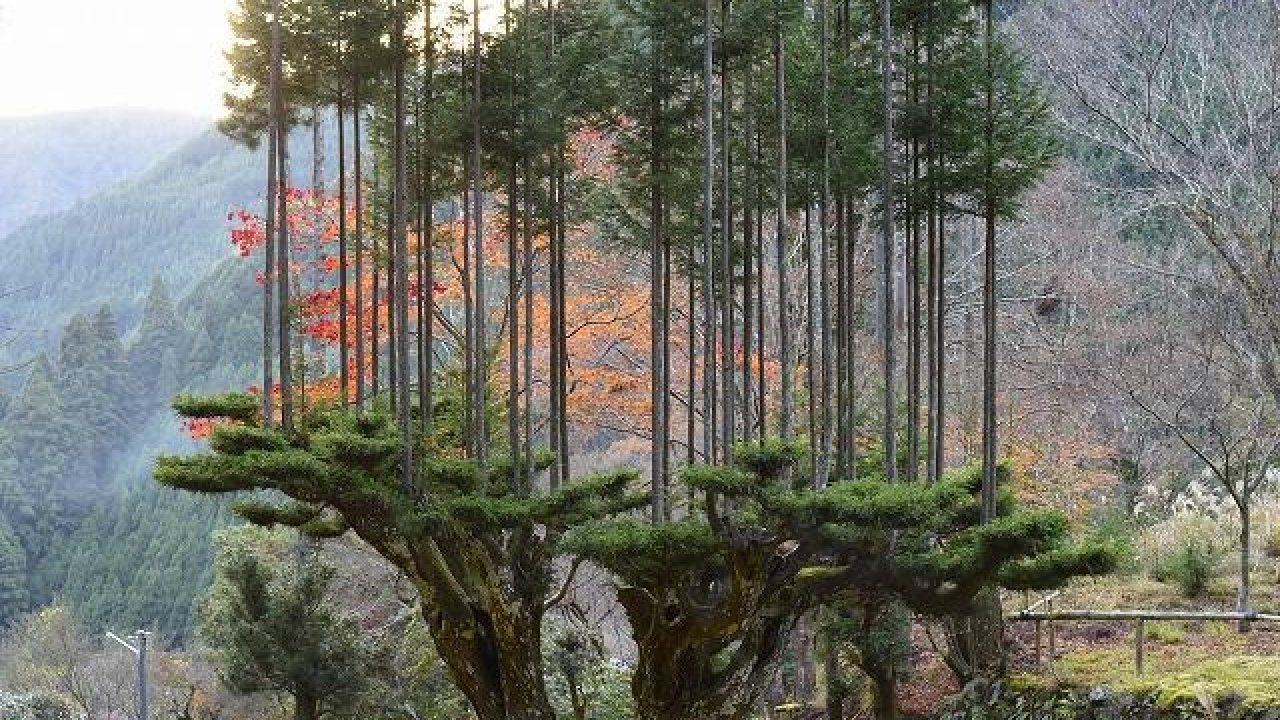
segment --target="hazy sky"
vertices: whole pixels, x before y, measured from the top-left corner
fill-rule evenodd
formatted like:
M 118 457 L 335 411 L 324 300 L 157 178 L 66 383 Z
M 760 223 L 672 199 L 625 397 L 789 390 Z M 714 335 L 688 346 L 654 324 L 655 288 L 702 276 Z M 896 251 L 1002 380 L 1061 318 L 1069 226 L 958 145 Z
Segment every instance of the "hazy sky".
M 235 0 L 0 0 L 0 115 L 19 115 L 110 106 L 125 106 L 178 110 L 209 116 L 219 113 L 224 82 L 222 49 L 230 42 L 226 14 Z
M 231 40 L 226 16 L 237 0 L 0 0 L 0 116 L 28 115 L 69 110 L 120 106 L 176 110 L 212 117 L 222 113 L 221 99 L 226 86 L 223 52 Z M 495 0 L 480 0 L 484 25 L 496 26 L 501 5 Z M 441 3 L 436 10 L 443 16 L 447 10 Z

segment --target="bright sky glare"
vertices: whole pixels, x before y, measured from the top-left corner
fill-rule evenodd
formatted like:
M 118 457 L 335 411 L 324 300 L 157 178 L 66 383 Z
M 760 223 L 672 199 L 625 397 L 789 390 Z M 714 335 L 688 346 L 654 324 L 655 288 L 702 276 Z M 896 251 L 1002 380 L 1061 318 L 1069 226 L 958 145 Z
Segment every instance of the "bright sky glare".
M 0 116 L 15 116 L 104 107 L 132 107 L 175 110 L 213 118 L 222 112 L 221 98 L 226 86 L 223 51 L 232 41 L 226 17 L 236 0 L 0 0 Z M 494 14 L 495 0 L 481 0 L 482 16 Z M 495 17 L 485 17 L 486 25 L 494 25 Z
M 225 17 L 235 0 L 0 0 L 0 115 L 23 115 L 101 107 L 137 107 L 176 110 L 207 116 L 218 114 L 225 84 L 222 52 L 231 37 Z

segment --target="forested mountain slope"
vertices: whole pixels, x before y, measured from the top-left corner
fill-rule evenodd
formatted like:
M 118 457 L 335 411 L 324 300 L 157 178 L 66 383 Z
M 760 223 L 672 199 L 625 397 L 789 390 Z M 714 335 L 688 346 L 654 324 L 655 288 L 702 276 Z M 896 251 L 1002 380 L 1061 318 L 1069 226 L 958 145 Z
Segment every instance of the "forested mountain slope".
M 211 531 L 230 521 L 222 507 L 158 488 L 150 480 L 152 458 L 162 452 L 186 451 L 193 446 L 168 404 L 179 390 L 249 384 L 256 351 L 249 331 L 261 311 L 243 300 L 255 296 L 253 267 L 237 258 L 227 238 L 227 213 L 232 207 L 251 206 L 260 195 L 262 170 L 253 155 L 208 129 L 132 179 L 106 188 L 59 213 L 31 219 L 6 238 L 7 260 L 0 268 L 0 286 L 13 291 L 3 316 L 15 333 L 3 352 L 9 362 L 23 364 L 4 379 L 10 390 L 0 409 L 0 626 L 27 610 L 60 600 L 96 627 L 148 625 L 167 638 L 183 637 L 190 629 L 192 601 L 208 582 Z
M 160 111 L 127 109 L 104 109 L 60 114 L 0 119 L 0 189 L 0 237 L 34 216 L 58 212 L 107 186 L 121 181 L 145 169 L 193 136 L 207 124 L 207 120 L 194 116 Z
M 7 260 L 0 269 L 0 287 L 10 292 L 4 320 L 18 335 L 17 347 L 32 347 L 51 340 L 43 335 L 79 308 L 106 302 L 112 303 L 124 324 L 132 325 L 151 279 L 159 275 L 179 290 L 202 275 L 215 261 L 232 253 L 226 238 L 227 210 L 260 194 L 259 170 L 251 155 L 210 130 L 185 144 L 143 174 L 81 201 L 62 213 L 28 220 L 3 240 Z

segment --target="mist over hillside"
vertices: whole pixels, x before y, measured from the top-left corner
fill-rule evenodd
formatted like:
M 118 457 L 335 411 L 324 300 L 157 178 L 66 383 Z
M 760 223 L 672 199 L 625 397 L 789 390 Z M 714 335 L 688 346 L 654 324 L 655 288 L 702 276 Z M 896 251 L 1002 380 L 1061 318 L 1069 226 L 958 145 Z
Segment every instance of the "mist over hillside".
M 0 203 L 0 238 L 33 216 L 61 211 L 103 188 L 142 171 L 208 125 L 209 119 L 179 113 L 123 108 L 84 111 L 26 117 L 0 118 Z

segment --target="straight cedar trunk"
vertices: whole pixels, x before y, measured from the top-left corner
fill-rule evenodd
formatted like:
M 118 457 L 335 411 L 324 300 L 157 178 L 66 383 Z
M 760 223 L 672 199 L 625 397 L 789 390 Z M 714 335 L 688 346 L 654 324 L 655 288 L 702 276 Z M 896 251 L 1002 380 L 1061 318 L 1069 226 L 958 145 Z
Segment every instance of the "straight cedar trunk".
M 277 188 L 275 249 L 276 253 L 276 315 L 277 345 L 281 394 L 280 404 L 282 429 L 292 431 L 292 387 L 289 303 L 289 248 L 287 187 L 288 147 L 288 130 L 284 116 L 282 58 L 280 19 L 280 0 L 272 0 L 272 18 L 270 43 L 271 75 L 276 79 L 271 88 L 271 114 L 277 139 Z M 270 387 L 262 389 L 264 393 L 271 393 Z M 272 241 L 268 238 L 268 253 Z
M 338 213 L 339 243 L 339 363 L 340 402 L 344 409 L 349 405 L 350 385 L 349 349 L 350 337 L 350 316 L 348 262 L 347 187 L 346 135 L 345 120 L 345 97 L 340 87 L 337 93 L 338 163 L 338 186 L 339 209 Z
M 273 244 L 276 220 L 276 204 L 278 200 L 277 169 L 278 138 L 274 112 L 274 105 L 272 101 L 270 117 L 267 124 L 268 146 L 268 156 L 264 255 L 263 310 L 263 361 L 261 399 L 261 410 L 264 427 L 270 427 L 274 420 L 273 392 L 275 359 L 273 345 L 273 334 L 275 318 L 273 303 L 273 277 L 275 273 L 275 253 Z M 274 86 L 278 80 L 275 73 L 276 67 L 273 63 L 270 77 L 269 96 L 274 99 Z
M 523 426 L 524 488 L 531 488 L 533 484 L 532 455 L 533 425 L 533 281 L 534 277 L 533 222 L 533 192 L 534 178 L 530 160 L 526 157 L 523 162 L 524 191 L 523 196 L 522 281 L 525 322 L 523 350 L 523 381 L 524 393 Z
M 821 71 L 822 141 L 822 161 L 819 204 L 819 274 L 821 386 L 821 432 L 815 460 L 815 485 L 817 489 L 826 489 L 829 480 L 833 438 L 832 404 L 835 399 L 832 385 L 833 339 L 830 266 L 831 246 L 829 231 L 829 215 L 831 200 L 830 176 L 831 166 L 830 109 L 830 29 L 828 0 L 820 0 L 819 6 Z
M 475 294 L 474 307 L 475 333 L 473 369 L 476 458 L 482 466 L 487 465 L 489 450 L 487 419 L 488 394 L 487 361 L 487 304 L 484 241 L 485 237 L 484 224 L 483 171 L 481 160 L 481 69 L 482 63 L 479 0 L 473 0 L 472 13 L 473 28 L 472 149 L 472 193 L 474 202 Z
M 757 389 L 758 440 L 762 442 L 766 439 L 768 428 L 766 368 L 766 323 L 765 300 L 766 296 L 765 273 L 766 262 L 764 225 L 765 203 L 765 182 L 760 178 L 756 178 L 755 215 L 756 226 L 755 233 L 758 270 L 756 277 L 756 304 L 759 309 L 756 315 L 757 351 L 756 383 Z M 764 135 L 757 124 L 754 135 L 756 167 L 764 168 Z M 754 103 L 751 116 L 754 123 Z
M 392 229 L 395 246 L 395 272 L 396 292 L 392 297 L 395 301 L 397 337 L 393 338 L 398 369 L 397 406 L 397 418 L 402 438 L 407 440 L 402 443 L 401 464 L 401 488 L 407 494 L 412 495 L 414 483 L 413 462 L 413 435 L 410 385 L 409 305 L 408 256 L 408 195 L 407 191 L 408 171 L 408 139 L 405 82 L 407 46 L 401 14 L 397 14 L 397 58 L 395 67 L 395 168 L 393 200 Z
M 661 78 L 661 50 L 654 48 L 651 88 L 651 140 L 649 149 L 650 195 L 649 219 L 650 225 L 650 293 L 651 315 L 650 319 L 651 415 L 652 440 L 650 448 L 650 464 L 651 520 L 658 524 L 667 518 L 667 485 L 664 460 L 668 440 L 667 435 L 666 400 L 668 381 L 665 375 L 667 365 L 668 341 L 663 332 L 666 327 L 664 314 L 666 286 L 667 285 L 663 231 L 663 180 L 661 175 L 664 121 L 662 99 L 664 90 Z
M 398 425 L 400 416 L 398 411 L 399 399 L 399 365 L 400 335 L 397 328 L 399 323 L 398 313 L 402 298 L 398 290 L 397 273 L 400 262 L 398 242 L 398 234 L 396 230 L 396 176 L 397 170 L 393 161 L 391 169 L 392 173 L 385 211 L 386 283 L 387 317 L 387 356 L 386 363 L 388 379 L 387 387 L 390 410 Z M 397 142 L 394 131 L 394 110 L 393 112 L 392 156 L 394 159 Z
M 921 440 L 922 323 L 920 303 L 921 239 L 922 234 L 920 208 L 916 199 L 920 180 L 920 144 L 914 132 L 909 145 L 910 179 L 905 193 L 907 206 L 906 265 L 907 278 L 906 287 L 907 319 L 908 323 L 907 394 L 908 398 L 907 439 L 908 448 L 907 481 L 914 483 L 919 479 Z M 916 107 L 920 101 L 920 84 L 917 70 L 920 62 L 919 21 L 913 23 L 911 30 L 911 51 L 913 60 L 904 93 Z
M 354 292 L 355 314 L 355 334 L 356 338 L 354 358 L 356 394 L 355 401 L 357 408 L 363 410 L 366 397 L 366 348 L 367 340 L 364 316 L 364 261 L 362 147 L 361 123 L 362 107 L 359 78 L 353 78 L 353 149 L 355 237 L 355 259 L 354 270 L 356 279 Z
M 721 380 L 720 440 L 722 447 L 722 462 L 731 463 L 736 424 L 735 349 L 733 259 L 733 220 L 731 155 L 732 86 L 727 48 L 722 48 L 720 62 L 720 107 L 721 129 L 720 158 L 721 204 L 720 284 L 719 289 L 721 344 L 720 368 Z M 731 0 L 721 0 L 721 22 L 727 34 L 731 19 Z
M 886 482 L 897 482 L 896 333 L 896 323 L 894 269 L 895 250 L 894 245 L 893 99 L 892 21 L 890 0 L 879 0 L 882 84 L 883 135 L 882 142 L 882 234 L 880 251 L 882 255 L 882 308 L 883 340 L 884 422 L 882 440 L 885 458 L 884 469 Z
M 557 418 L 560 425 L 558 436 L 560 444 L 556 454 L 561 467 L 561 477 L 566 484 L 571 478 L 571 460 L 569 452 L 568 399 L 569 392 L 568 371 L 570 361 L 567 344 L 569 332 L 567 326 L 567 229 L 565 180 L 566 176 L 562 150 L 558 160 L 556 206 L 557 220 L 556 225 L 557 241 L 556 245 L 559 285 L 557 294 L 559 331 L 553 340 L 559 345 L 559 361 L 557 369 L 559 376 L 558 386 L 560 394 L 559 402 L 560 412 Z
M 946 391 L 947 384 L 946 365 L 946 296 L 945 292 L 946 254 L 946 218 L 942 211 L 945 204 L 939 194 L 934 194 L 936 235 L 935 260 L 936 264 L 934 313 L 936 320 L 934 332 L 935 362 L 934 380 L 935 386 L 935 422 L 932 426 L 933 440 L 931 444 L 936 482 L 941 479 L 945 467 Z
M 984 0 L 984 24 L 986 67 L 984 130 L 985 176 L 983 318 L 984 323 L 983 368 L 983 420 L 982 441 L 983 463 L 982 488 L 982 514 L 984 521 L 993 520 L 996 514 L 997 492 L 996 363 L 996 213 L 994 179 L 994 73 L 992 52 L 994 39 L 992 0 Z
M 398 241 L 398 234 L 396 230 L 397 202 L 396 197 L 397 169 L 393 160 L 385 210 L 386 284 L 387 316 L 387 387 L 390 410 L 398 425 L 400 415 L 397 409 L 399 404 L 399 365 L 400 335 L 397 330 L 399 309 L 402 297 L 397 288 L 397 271 L 400 264 Z M 395 122 L 393 109 L 392 126 L 393 132 L 391 153 L 394 160 L 398 141 L 394 132 Z
M 846 310 L 848 304 L 845 299 L 848 294 L 846 265 L 847 261 L 845 204 L 843 197 L 837 197 L 835 203 L 835 261 L 836 265 L 835 292 L 836 301 L 835 312 L 835 324 L 838 334 L 835 347 L 836 387 L 835 455 L 834 472 L 837 478 L 847 477 L 848 459 L 848 436 L 851 430 L 847 417 L 846 408 L 849 400 L 848 365 L 850 361 L 847 339 L 850 333 L 848 326 L 851 321 Z
M 786 94 L 786 52 L 783 4 L 778 0 L 774 42 L 775 95 L 774 99 L 778 122 L 776 182 L 777 202 L 776 262 L 778 301 L 781 405 L 780 414 L 780 435 L 784 441 L 792 441 L 795 435 L 794 358 L 789 314 L 790 294 L 787 269 L 788 231 L 788 140 L 787 119 L 789 113 Z
M 565 334 L 565 321 L 563 316 L 565 284 L 562 243 L 565 236 L 561 226 L 564 219 L 561 193 L 563 192 L 562 167 L 564 149 L 558 142 L 550 149 L 548 161 L 549 207 L 549 271 L 550 375 L 550 435 L 552 450 L 556 455 L 551 476 L 551 486 L 553 490 L 568 482 L 567 455 L 564 451 L 568 444 L 566 435 L 567 389 L 563 386 L 567 375 L 562 372 L 565 365 L 563 338 Z M 554 0 L 547 3 L 549 57 L 554 64 L 557 54 L 556 9 Z
M 933 0 L 929 0 L 926 10 L 926 24 L 925 53 L 928 63 L 925 81 L 925 102 L 927 107 L 926 164 L 926 186 L 927 280 L 926 284 L 928 385 L 927 398 L 928 457 L 927 464 L 927 480 L 931 485 L 940 481 L 942 471 L 944 428 L 942 424 L 941 399 L 944 386 L 944 347 L 941 342 L 944 317 L 942 299 L 943 268 L 942 237 L 939 219 L 940 205 L 936 180 L 940 169 L 936 111 L 933 100 L 935 84 L 935 46 L 933 24 Z
M 472 246 L 475 241 L 472 212 L 474 207 L 470 196 L 472 163 L 469 158 L 461 163 L 463 167 L 461 196 L 463 209 L 463 231 L 462 264 L 459 277 L 462 291 L 464 315 L 464 377 L 463 426 L 467 431 L 466 448 L 467 456 L 474 459 L 477 455 L 474 414 L 478 411 L 474 406 L 475 348 L 476 341 L 475 318 L 476 313 L 472 283 Z
M 696 248 L 691 247 L 689 251 L 690 261 L 687 277 L 687 348 L 686 427 L 686 465 L 693 465 L 696 458 L 696 432 L 697 414 L 695 408 L 695 395 L 698 376 L 697 365 L 697 335 L 696 280 L 695 263 L 691 261 L 696 257 Z
M 802 260 L 805 272 L 805 353 L 806 397 L 808 447 L 816 453 L 818 446 L 819 423 L 817 421 L 818 405 L 819 342 L 817 338 L 818 329 L 816 320 L 817 306 L 816 253 L 813 246 L 815 239 L 813 231 L 812 191 L 807 182 L 803 214 L 803 223 Z M 816 462 L 811 466 L 810 484 L 816 486 L 818 469 Z
M 717 332 L 715 271 L 716 255 L 714 243 L 715 201 L 714 194 L 715 166 L 714 93 L 713 79 L 714 67 L 714 47 L 713 0 L 704 0 L 702 89 L 703 93 L 703 185 L 702 189 L 703 223 L 702 231 L 703 333 L 705 347 L 703 357 L 703 449 L 708 463 L 718 460 L 717 395 L 716 390 L 719 379 L 717 372 Z
M 755 219 L 753 213 L 756 178 L 750 150 L 755 131 L 753 92 L 754 61 L 749 57 L 745 57 L 743 102 L 745 118 L 745 127 L 742 147 L 747 149 L 744 167 L 743 205 L 743 241 L 742 245 L 743 265 L 742 296 L 743 317 L 742 322 L 742 427 L 741 440 L 747 442 L 753 438 L 756 423 L 763 421 L 754 400 L 757 394 L 753 369 L 753 353 L 755 345 L 755 315 L 758 307 L 753 300 L 755 285 L 756 262 L 759 257 L 756 251 Z
M 560 345 L 557 338 L 561 330 L 558 295 L 562 287 L 558 257 L 557 203 L 556 160 L 553 151 L 548 159 L 548 230 L 548 288 L 549 348 L 549 438 L 552 451 L 558 453 L 561 446 L 559 416 L 562 411 L 560 400 L 563 395 L 560 388 Z M 550 486 L 553 491 L 568 479 L 563 476 L 563 467 L 558 457 L 551 467 Z
M 370 395 L 375 398 L 379 395 L 381 388 L 380 358 L 381 350 L 381 328 L 380 305 L 382 297 L 382 276 L 379 260 L 380 243 L 376 232 L 372 232 L 369 253 L 371 283 L 370 298 L 371 305 L 369 355 L 370 375 Z M 376 187 L 379 181 L 378 174 L 378 164 L 373 164 L 371 184 Z
M 419 268 L 418 321 L 419 331 L 418 342 L 419 404 L 423 437 L 430 437 L 433 431 L 434 397 L 434 316 L 435 312 L 434 223 L 434 188 L 435 160 L 430 129 L 433 125 L 434 98 L 435 50 L 434 36 L 431 21 L 433 2 L 426 0 L 424 4 L 424 93 L 418 121 L 421 184 L 418 258 Z
M 666 441 L 662 446 L 663 491 L 667 499 L 664 508 L 664 520 L 670 521 L 673 516 L 670 499 L 672 402 L 673 389 L 671 384 L 672 370 L 672 354 L 669 347 L 663 352 L 663 396 L 662 400 L 664 420 L 663 435 Z M 669 209 L 664 201 L 662 222 L 663 232 L 663 280 L 662 313 L 662 333 L 664 338 L 669 344 L 671 336 L 672 261 L 671 254 L 671 243 L 667 241 L 669 224 Z
M 526 151 L 521 160 L 523 182 L 522 205 L 522 276 L 523 302 L 525 321 L 523 329 L 523 398 L 524 404 L 522 412 L 523 487 L 530 490 L 533 486 L 532 454 L 533 428 L 533 292 L 533 230 L 533 202 L 535 181 L 530 154 Z M 527 22 L 533 18 L 533 0 L 524 0 L 524 16 L 526 24 L 522 24 L 521 46 L 527 52 L 534 48 L 527 30 Z M 521 91 L 526 107 L 533 102 L 527 75 L 520 75 Z M 526 111 L 522 109 L 522 121 L 527 122 Z
M 508 167 L 507 200 L 507 261 L 508 371 L 507 421 L 508 445 L 513 468 L 511 481 L 515 491 L 520 493 L 522 472 L 521 468 L 519 403 L 520 395 L 520 329 L 518 232 L 517 207 L 518 159 L 513 149 Z M 512 8 L 510 0 L 504 0 L 503 10 L 504 36 L 510 42 L 511 36 Z M 515 99 L 514 84 L 507 94 L 508 105 L 513 122 L 509 128 L 511 144 L 515 147 L 516 128 L 514 122 Z

